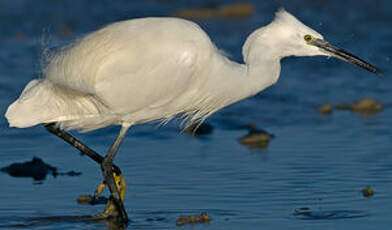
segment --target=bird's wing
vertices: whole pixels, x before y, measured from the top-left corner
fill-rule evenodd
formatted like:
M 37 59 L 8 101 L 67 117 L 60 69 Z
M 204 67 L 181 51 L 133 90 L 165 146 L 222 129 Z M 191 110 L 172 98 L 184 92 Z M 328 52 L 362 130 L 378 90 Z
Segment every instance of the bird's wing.
M 114 111 L 121 113 L 129 113 L 147 108 L 155 108 L 169 104 L 183 96 L 200 80 L 200 76 L 195 76 L 195 73 L 198 69 L 200 54 L 197 45 L 190 41 L 186 42 L 164 42 L 154 46 L 148 44 L 138 43 L 138 45 L 131 45 L 115 53 L 112 53 L 110 59 L 101 67 L 96 80 L 96 94 L 100 98 Z
M 111 113 L 123 114 L 143 111 L 147 108 L 156 109 L 165 106 L 165 110 L 160 112 L 174 113 L 180 111 L 184 103 L 190 103 L 189 97 L 194 93 L 198 83 L 203 81 L 202 68 L 205 68 L 205 60 L 216 50 L 209 38 L 202 29 L 192 22 L 173 18 L 146 18 L 126 21 L 112 24 L 88 35 L 67 48 L 54 57 L 49 65 L 44 71 L 47 78 L 58 86 L 85 94 L 91 95 L 108 108 Z M 170 108 L 169 104 L 176 104 L 175 108 Z
M 202 69 L 205 61 L 215 51 L 215 47 L 203 30 L 194 23 L 180 19 L 164 18 L 152 18 L 133 24 L 126 30 L 122 27 L 117 35 L 112 38 L 112 47 L 104 52 L 107 53 L 97 72 L 95 83 L 95 92 L 98 97 L 115 112 L 122 113 L 129 113 L 148 108 L 157 108 L 175 102 L 180 108 L 181 99 L 193 93 L 198 83 L 203 81 Z M 166 106 L 166 110 L 176 110 Z

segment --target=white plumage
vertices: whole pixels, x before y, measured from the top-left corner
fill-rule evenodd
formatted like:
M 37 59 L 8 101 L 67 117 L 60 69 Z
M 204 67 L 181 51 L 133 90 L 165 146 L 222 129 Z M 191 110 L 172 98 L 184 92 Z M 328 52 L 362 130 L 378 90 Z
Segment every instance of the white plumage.
M 280 75 L 280 59 L 286 56 L 332 55 L 330 53 L 304 40 L 304 35 L 310 35 L 317 40 L 321 40 L 322 36 L 299 21 L 284 10 L 280 10 L 272 23 L 253 32 L 246 41 L 243 48 L 244 64 L 239 64 L 230 60 L 219 52 L 207 35 L 196 23 L 176 18 L 144 18 L 118 22 L 91 33 L 63 49 L 53 56 L 44 70 L 44 78 L 40 80 L 32 80 L 26 87 L 19 99 L 10 105 L 6 113 L 10 126 L 19 127 L 28 127 L 42 123 L 58 122 L 65 129 L 80 129 L 86 131 L 100 128 L 110 125 L 132 125 L 159 119 L 168 120 L 181 113 L 191 122 L 197 119 L 204 119 L 214 112 L 225 106 L 252 95 L 275 83 Z

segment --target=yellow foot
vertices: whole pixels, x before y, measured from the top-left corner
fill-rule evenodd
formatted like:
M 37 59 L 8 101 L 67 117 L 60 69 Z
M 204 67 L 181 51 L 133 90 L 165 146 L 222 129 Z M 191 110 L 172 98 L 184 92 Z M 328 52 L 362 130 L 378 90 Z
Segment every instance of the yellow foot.
M 125 193 L 126 189 L 127 186 L 123 177 L 121 173 L 119 173 L 113 172 L 113 177 L 114 177 L 117 188 L 120 194 L 121 200 L 124 204 Z
M 113 176 L 119 192 L 121 197 L 121 201 L 124 202 L 125 193 L 126 189 L 127 186 L 123 177 L 121 173 L 119 173 L 113 172 Z M 94 196 L 97 197 L 101 194 L 107 185 L 105 181 L 102 181 L 97 187 L 95 193 L 94 191 Z
M 120 213 L 111 196 L 110 196 L 105 207 L 105 211 L 94 216 L 94 218 L 99 219 L 103 219 L 116 218 L 120 216 Z M 124 179 L 121 173 L 119 173 L 113 172 L 113 176 L 118 190 L 120 194 L 122 204 L 123 202 L 124 204 L 124 200 L 126 188 L 126 184 Z M 107 185 L 105 181 L 102 181 L 97 187 L 95 192 L 94 193 L 94 197 L 97 198 L 103 191 Z
M 94 215 L 94 219 L 116 219 L 121 216 L 120 215 L 120 214 L 112 198 L 113 197 L 110 197 L 107 202 L 104 212 Z

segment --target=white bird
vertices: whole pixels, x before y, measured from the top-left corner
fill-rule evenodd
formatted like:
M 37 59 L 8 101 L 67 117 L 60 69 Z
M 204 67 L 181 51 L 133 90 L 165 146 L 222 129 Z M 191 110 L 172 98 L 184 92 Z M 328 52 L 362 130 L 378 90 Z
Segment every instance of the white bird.
M 111 125 L 120 125 L 121 129 L 119 134 L 102 163 L 103 176 L 118 204 L 120 197 L 112 175 L 112 161 L 126 132 L 131 126 L 157 120 L 168 121 L 180 113 L 190 123 L 196 120 L 202 120 L 221 108 L 258 93 L 278 80 L 280 73 L 280 59 L 289 56 L 307 56 L 322 55 L 336 57 L 357 65 L 377 74 L 382 74 L 379 70 L 362 60 L 324 41 L 322 35 L 302 23 L 283 9 L 277 12 L 274 20 L 269 24 L 254 31 L 245 41 L 242 52 L 244 64 L 233 62 L 218 50 L 205 32 L 196 23 L 178 18 L 145 18 L 123 21 L 111 24 L 87 35 L 61 50 L 51 58 L 47 66 L 43 70 L 43 78 L 30 81 L 16 101 L 9 106 L 5 115 L 11 127 L 25 128 L 40 124 L 48 124 L 57 123 L 61 129 L 88 131 Z M 127 218 L 124 210 L 123 220 Z

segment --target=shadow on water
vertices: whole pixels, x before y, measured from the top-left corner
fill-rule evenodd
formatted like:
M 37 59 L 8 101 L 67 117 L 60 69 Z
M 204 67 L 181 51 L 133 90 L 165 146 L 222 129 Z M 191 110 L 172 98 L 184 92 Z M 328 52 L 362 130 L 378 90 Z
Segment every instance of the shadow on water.
M 124 224 L 113 219 L 105 219 L 98 216 L 87 215 L 73 216 L 55 216 L 33 217 L 7 217 L 5 216 L 0 218 L 0 229 L 33 229 L 45 227 L 50 228 L 55 226 L 71 224 L 75 228 L 80 228 L 84 225 L 95 226 L 105 226 L 111 230 L 120 230 L 130 228 L 138 228 L 159 229 L 166 228 L 170 229 L 175 225 L 180 226 L 187 225 L 194 226 L 197 224 L 209 224 L 212 219 L 208 213 L 202 210 L 194 210 L 191 212 L 184 210 L 169 211 L 165 210 L 166 211 L 141 211 L 143 218 L 133 217 L 136 219 L 128 221 L 128 224 Z M 220 215 L 224 215 L 227 222 L 227 219 L 235 214 L 225 211 L 227 210 L 210 210 Z M 175 218 L 176 222 L 172 223 L 172 222 Z M 196 213 L 200 213 L 201 214 L 193 215 Z
M 5 218 L 0 221 L 2 223 L 6 223 L 0 225 L 0 229 L 8 229 L 12 228 L 29 229 L 37 227 L 47 226 L 70 223 L 71 224 L 78 224 L 76 223 L 85 224 L 97 224 L 101 223 L 106 225 L 110 230 L 120 230 L 125 229 L 128 227 L 121 223 L 114 221 L 106 219 L 101 219 L 94 216 L 90 216 L 86 215 L 87 216 L 56 216 L 42 217 L 12 218 Z
M 54 167 L 50 165 L 43 162 L 40 158 L 34 157 L 31 161 L 29 161 L 21 163 L 14 163 L 8 166 L 1 168 L 0 171 L 1 171 L 10 175 L 10 176 L 17 177 L 31 177 L 36 181 L 44 180 L 48 174 L 56 175 L 58 170 Z
M 297 219 L 310 220 L 318 220 L 322 219 L 326 220 L 347 219 L 366 217 L 370 216 L 369 215 L 369 214 L 359 210 L 312 210 L 307 207 L 303 207 L 305 208 L 299 208 L 295 209 L 293 214 Z
M 46 163 L 41 159 L 37 157 L 33 157 L 32 161 L 28 161 L 21 163 L 13 163 L 7 166 L 0 169 L 1 172 L 6 173 L 13 177 L 30 177 L 34 179 L 34 181 L 41 182 L 39 181 L 45 180 L 47 175 L 50 174 L 54 177 L 61 176 L 80 176 L 81 174 L 80 172 L 76 172 L 72 171 L 62 173 L 57 171 L 57 168 L 50 165 Z

